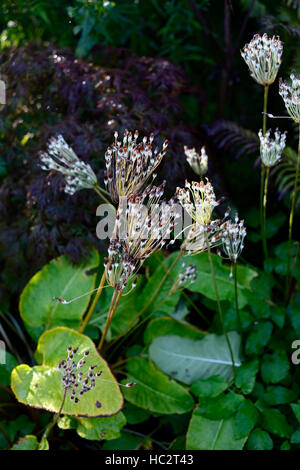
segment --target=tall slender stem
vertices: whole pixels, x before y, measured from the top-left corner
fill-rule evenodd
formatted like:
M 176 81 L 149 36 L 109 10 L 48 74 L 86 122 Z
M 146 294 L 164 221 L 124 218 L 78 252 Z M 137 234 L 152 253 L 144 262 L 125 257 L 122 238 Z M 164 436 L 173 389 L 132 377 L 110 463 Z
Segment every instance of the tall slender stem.
M 288 261 L 288 265 L 286 283 L 286 300 L 288 297 L 289 285 L 290 267 L 291 257 L 292 235 L 293 223 L 295 207 L 296 199 L 298 188 L 299 173 L 300 161 L 300 122 L 299 124 L 298 150 L 296 166 L 296 172 L 295 176 L 293 192 L 292 197 L 291 211 L 290 212 L 289 222 L 288 243 L 289 241 Z
M 238 327 L 240 334 L 242 331 L 242 327 L 240 315 L 239 311 L 238 298 L 237 278 L 237 263 L 235 262 L 233 263 L 234 279 L 234 285 L 235 303 L 236 313 L 237 319 Z
M 104 271 L 99 284 L 97 292 L 91 305 L 84 319 L 80 328 L 80 333 L 83 333 L 93 313 L 98 301 L 103 289 L 105 282 L 106 278 L 106 274 L 105 271 Z
M 114 207 L 112 203 L 105 197 L 103 193 L 104 191 L 103 189 L 98 186 L 94 186 L 94 188 L 93 188 L 95 191 L 105 203 L 111 205 L 113 207 Z M 107 194 L 106 190 L 105 193 Z
M 268 167 L 266 168 L 265 177 L 264 188 L 263 207 L 263 220 L 262 233 L 262 237 L 264 253 L 266 260 L 268 257 L 268 252 L 266 234 L 266 215 L 267 199 L 268 183 L 270 168 Z
M 235 365 L 233 353 L 231 345 L 225 326 L 223 314 L 220 301 L 217 285 L 214 268 L 212 258 L 211 252 L 208 238 L 206 233 L 207 250 L 210 266 L 213 281 L 215 292 L 217 303 L 219 316 L 223 330 L 224 336 L 225 336 L 228 347 L 229 350 L 232 363 L 233 374 L 235 378 L 236 376 Z
M 104 330 L 102 335 L 98 346 L 98 350 L 100 351 L 103 345 L 106 335 L 111 323 L 113 317 L 119 303 L 119 301 L 121 297 L 121 292 L 116 289 L 115 289 L 112 297 L 109 311 Z
M 180 252 L 168 269 L 162 278 L 157 288 L 148 301 L 138 313 L 132 321 L 125 332 L 124 332 L 123 336 L 118 343 L 117 347 L 111 352 L 114 353 L 116 349 L 121 346 L 130 333 L 131 334 L 139 327 L 152 316 L 154 312 L 152 312 L 143 319 L 142 321 L 132 328 L 131 325 L 134 325 L 135 320 L 143 314 L 149 307 L 158 293 L 167 278 L 179 260 L 182 255 L 182 252 Z M 113 343 L 114 344 L 120 338 L 116 338 Z
M 44 433 L 42 438 L 48 439 L 46 438 L 48 437 L 50 432 L 57 422 L 62 411 L 65 401 L 67 391 L 65 388 L 62 402 L 60 408 L 58 412 L 54 417 L 52 421 L 47 427 Z
M 260 194 L 260 212 L 261 230 L 261 234 L 264 252 L 265 256 L 266 256 L 265 248 L 264 235 L 264 225 L 263 210 L 264 190 L 264 186 L 265 170 L 266 172 L 265 166 L 261 160 L 261 173 Z M 267 84 L 264 88 L 264 96 L 263 117 L 263 135 L 265 135 L 267 128 L 267 111 L 268 93 L 269 87 Z

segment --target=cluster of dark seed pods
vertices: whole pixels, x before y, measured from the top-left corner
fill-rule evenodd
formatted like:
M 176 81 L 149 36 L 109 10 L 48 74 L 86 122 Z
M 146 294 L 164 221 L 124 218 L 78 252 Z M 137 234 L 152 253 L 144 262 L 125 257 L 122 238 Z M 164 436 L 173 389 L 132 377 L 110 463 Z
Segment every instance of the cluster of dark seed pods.
M 74 348 L 70 345 L 67 350 L 68 358 L 65 360 L 60 361 L 58 365 L 58 369 L 63 375 L 61 380 L 64 390 L 70 392 L 70 398 L 76 405 L 79 401 L 79 397 L 80 397 L 95 387 L 96 378 L 101 376 L 102 371 L 94 372 L 92 371 L 98 366 L 90 366 L 85 377 L 81 371 L 78 371 L 86 364 L 85 358 L 88 356 L 89 352 L 87 349 L 77 363 L 74 359 L 79 348 Z

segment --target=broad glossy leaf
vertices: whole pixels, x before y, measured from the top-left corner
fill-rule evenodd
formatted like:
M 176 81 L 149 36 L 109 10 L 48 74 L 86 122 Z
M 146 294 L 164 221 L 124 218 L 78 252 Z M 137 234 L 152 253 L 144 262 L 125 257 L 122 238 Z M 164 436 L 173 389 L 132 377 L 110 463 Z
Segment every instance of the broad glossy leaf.
M 38 344 L 38 352 L 43 358 L 43 364 L 31 368 L 24 364 L 17 366 L 12 373 L 11 387 L 18 400 L 22 403 L 38 408 L 43 408 L 52 412 L 58 412 L 63 398 L 63 389 L 61 381 L 61 374 L 57 369 L 58 363 L 67 356 L 67 348 L 70 344 L 73 348 L 78 347 L 77 357 L 80 358 L 85 351 L 90 351 L 86 359 L 86 364 L 80 369 L 85 376 L 90 365 L 97 365 L 99 370 L 103 371 L 101 376 L 96 382 L 96 386 L 81 397 L 77 405 L 70 400 L 68 393 L 62 410 L 62 414 L 87 417 L 104 416 L 116 414 L 123 407 L 123 398 L 118 385 L 107 364 L 97 351 L 93 342 L 88 337 L 68 328 L 59 327 L 43 333 Z
M 192 384 L 191 389 L 190 389 L 192 393 L 200 398 L 215 398 L 223 392 L 229 387 L 229 383 L 225 379 L 223 376 L 215 375 L 203 380 L 198 380 Z
M 190 286 L 190 290 L 194 292 L 198 292 L 207 297 L 213 300 L 216 300 L 216 296 L 212 277 L 208 255 L 207 253 L 202 253 L 198 255 L 190 257 L 185 257 L 184 259 L 187 264 L 194 264 L 197 268 L 197 280 Z M 230 265 L 222 264 L 222 260 L 219 256 L 212 254 L 214 268 L 220 300 L 227 300 L 230 302 L 234 302 L 234 282 L 233 278 L 230 278 Z M 242 308 L 248 303 L 247 292 L 251 291 L 251 280 L 258 275 L 253 269 L 239 264 L 237 264 L 237 273 L 238 297 L 239 307 Z
M 187 433 L 186 450 L 241 450 L 243 447 L 246 440 L 245 438 L 239 439 L 235 439 L 234 432 L 234 422 L 233 417 L 219 420 L 211 420 L 203 417 L 198 408 L 193 413 Z
M 23 437 L 22 437 L 12 446 L 10 450 L 37 450 L 39 445 L 38 441 L 36 436 L 32 435 L 28 435 Z
M 182 321 L 178 321 L 170 317 L 164 316 L 150 321 L 145 331 L 144 336 L 144 341 L 146 345 L 149 345 L 156 337 L 163 336 L 170 334 L 188 338 L 193 339 L 201 339 L 205 337 L 206 333 L 191 325 Z
M 204 339 L 195 341 L 190 339 L 173 335 L 157 337 L 153 341 L 149 349 L 149 353 L 151 358 L 162 371 L 169 375 L 186 384 L 190 384 L 200 379 L 206 379 L 213 375 L 220 375 L 229 380 L 233 375 L 232 363 L 227 343 L 224 335 L 220 336 L 213 334 L 208 334 Z M 240 336 L 234 331 L 229 333 L 229 337 L 232 349 L 236 367 L 241 366 L 240 351 Z
M 62 299 L 70 300 L 90 291 L 94 288 L 96 274 L 91 275 L 89 271 L 93 268 L 97 267 L 99 263 L 99 257 L 97 252 L 93 251 L 88 262 L 83 265 L 76 266 L 70 263 L 65 255 L 53 260 L 32 277 L 22 292 L 19 306 L 21 315 L 29 332 L 32 336 L 36 340 L 43 331 L 57 326 L 67 326 L 73 328 L 78 329 L 83 315 L 89 303 L 90 295 L 85 296 L 69 304 L 63 304 L 57 301 L 53 301 L 53 297 L 64 298 Z
M 124 389 L 124 396 L 130 403 L 153 412 L 164 414 L 169 414 L 176 413 L 181 414 L 186 413 L 192 409 L 194 404 L 194 400 L 188 392 L 182 386 L 171 380 L 154 366 L 155 365 L 143 358 L 134 358 L 127 363 L 128 379 L 130 381 L 136 382 L 136 386 L 132 388 Z
M 108 440 L 117 439 L 120 435 L 121 430 L 126 423 L 126 418 L 122 412 L 119 412 L 113 416 L 97 418 L 78 418 L 74 417 L 66 416 L 60 419 L 58 424 L 61 429 L 76 429 L 77 434 L 81 437 L 85 439 L 92 440 Z

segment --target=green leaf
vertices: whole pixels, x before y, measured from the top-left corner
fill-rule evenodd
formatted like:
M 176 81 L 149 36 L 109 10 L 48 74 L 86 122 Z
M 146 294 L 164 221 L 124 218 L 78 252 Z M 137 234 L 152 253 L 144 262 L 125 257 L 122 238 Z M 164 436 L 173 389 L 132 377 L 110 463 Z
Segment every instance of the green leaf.
M 213 399 L 204 399 L 200 400 L 200 403 L 198 408 L 199 412 L 203 417 L 214 420 L 224 419 L 228 418 L 235 413 L 241 404 L 244 400 L 244 396 L 230 392 L 229 393 L 223 394 Z
M 150 345 L 154 338 L 170 334 L 188 338 L 193 339 L 202 339 L 206 334 L 190 324 L 179 321 L 177 321 L 172 318 L 164 316 L 150 321 L 145 331 L 144 336 L 144 341 L 146 345 Z
M 9 352 L 5 352 L 5 362 L 4 364 L 0 363 L 0 383 L 5 386 L 9 386 L 10 384 L 10 379 L 12 370 L 18 365 L 18 363 L 14 356 L 10 353 Z
M 267 383 L 277 383 L 281 381 L 285 378 L 289 371 L 290 365 L 289 361 L 285 352 L 281 351 L 279 352 L 275 352 L 272 354 L 268 354 L 264 355 L 262 360 L 261 371 L 262 379 Z
M 126 418 L 122 412 L 119 412 L 113 416 L 109 417 L 95 418 L 74 418 L 69 416 L 65 416 L 59 420 L 58 424 L 60 428 L 65 429 L 76 429 L 77 434 L 81 437 L 88 440 L 108 440 L 117 439 L 120 435 L 121 429 L 125 426 L 126 422 Z
M 202 253 L 196 256 L 188 257 L 184 258 L 186 263 L 195 265 L 197 269 L 197 280 L 191 285 L 189 289 L 194 292 L 198 292 L 211 299 L 216 301 L 216 296 L 212 277 L 208 255 L 207 253 Z M 227 300 L 232 303 L 235 301 L 234 293 L 234 286 L 233 279 L 230 278 L 230 266 L 222 264 L 222 259 L 217 255 L 212 254 L 213 262 L 220 300 Z M 246 293 L 251 291 L 251 281 L 257 274 L 255 271 L 248 267 L 238 264 L 237 265 L 238 295 L 239 308 L 243 308 L 248 302 Z
M 150 418 L 151 414 L 145 410 L 132 404 L 128 401 L 125 405 L 125 406 L 123 411 L 126 417 L 128 424 L 138 424 L 147 420 Z
M 150 411 L 162 414 L 169 414 L 176 413 L 181 414 L 186 413 L 192 409 L 194 404 L 193 398 L 182 386 L 171 380 L 164 374 L 157 369 L 154 365 L 145 359 L 141 358 L 133 358 L 127 364 L 128 376 L 128 380 L 137 383 L 135 387 L 124 389 L 124 397 L 132 404 Z
M 193 383 L 190 390 L 193 394 L 200 398 L 213 398 L 219 395 L 229 387 L 229 383 L 222 376 L 216 375 L 204 380 L 199 380 Z
M 265 407 L 261 409 L 262 413 L 262 427 L 269 432 L 282 438 L 287 438 L 289 439 L 293 431 L 292 427 L 288 423 L 286 417 L 278 409 L 274 409 Z
M 65 255 L 53 260 L 33 276 L 22 292 L 19 305 L 21 316 L 29 330 L 35 340 L 43 330 L 58 326 L 67 326 L 71 328 L 78 329 L 83 315 L 88 305 L 90 297 L 89 295 L 83 297 L 70 304 L 65 305 L 57 301 L 53 301 L 53 297 L 63 298 L 69 300 L 91 291 L 94 287 L 96 275 L 87 272 L 99 264 L 99 257 L 97 252 L 93 251 L 89 261 L 83 266 L 76 266 L 71 264 Z
M 297 402 L 299 403 L 294 403 L 290 405 L 296 417 L 300 424 L 300 401 Z
M 193 413 L 187 433 L 186 450 L 242 450 L 246 439 L 235 439 L 234 432 L 234 422 L 232 418 L 217 420 L 211 420 L 202 416 L 198 408 Z
M 283 442 L 280 447 L 280 450 L 290 450 L 291 448 L 289 441 L 288 442 L 287 440 Z M 291 441 L 292 443 L 292 440 L 293 436 L 292 436 Z
M 300 444 L 300 430 L 298 430 L 294 432 L 291 437 L 291 443 L 294 444 Z
M 236 376 L 235 383 L 237 387 L 241 389 L 244 394 L 248 394 L 251 393 L 254 387 L 259 367 L 259 363 L 258 359 L 254 359 L 249 362 L 240 366 L 236 371 Z
M 143 438 L 132 435 L 126 432 L 122 432 L 120 438 L 109 441 L 104 443 L 102 447 L 103 450 L 115 450 L 119 451 L 126 450 L 137 450 L 141 445 L 143 441 Z
M 252 431 L 248 439 L 247 444 L 247 449 L 250 450 L 272 450 L 273 448 L 273 443 L 272 439 L 269 434 L 265 431 L 259 428 L 257 428 L 253 431 Z
M 19 415 L 16 419 L 8 421 L 1 421 L 0 423 L 5 430 L 7 435 L 12 443 L 15 441 L 17 437 L 22 437 L 32 432 L 35 426 L 29 419 L 26 415 Z M 0 431 L 0 448 L 6 447 L 9 443 Z
M 10 450 L 37 450 L 39 445 L 38 441 L 36 436 L 32 435 L 28 435 L 23 437 L 22 437 L 12 446 Z
M 224 335 L 220 336 L 213 334 L 209 334 L 204 339 L 195 341 L 177 336 L 163 336 L 155 338 L 149 349 L 150 356 L 160 369 L 169 375 L 186 384 L 190 384 L 200 379 L 206 379 L 213 375 L 220 375 L 229 380 L 233 375 L 231 358 L 227 343 Z M 239 355 L 240 345 L 240 337 L 234 330 L 228 334 L 233 352 L 236 368 L 241 364 Z
M 61 381 L 61 374 L 57 369 L 58 363 L 67 356 L 67 348 L 70 344 L 73 348 L 78 347 L 77 357 L 81 358 L 84 352 L 89 350 L 90 352 L 86 359 L 86 363 L 81 370 L 85 377 L 87 369 L 92 365 L 96 365 L 103 371 L 94 388 L 81 397 L 78 404 L 71 401 L 68 393 L 62 410 L 62 414 L 87 417 L 103 416 L 116 414 L 123 407 L 123 398 L 118 385 L 107 364 L 97 351 L 93 342 L 87 337 L 73 330 L 61 326 L 44 333 L 39 340 L 37 351 L 43 358 L 43 364 L 32 368 L 24 364 L 17 366 L 12 373 L 11 387 L 16 397 L 21 403 L 38 408 L 43 408 L 52 412 L 58 412 L 63 399 L 63 389 Z
M 290 389 L 280 386 L 268 386 L 265 391 L 263 398 L 266 403 L 271 406 L 275 405 L 279 405 L 288 403 L 296 399 L 298 395 L 292 390 L 288 390 Z
M 259 416 L 259 414 L 253 403 L 250 400 L 246 399 L 241 404 L 234 418 L 234 429 L 235 439 L 239 439 L 247 436 L 257 423 Z
M 170 290 L 172 287 L 177 276 L 182 269 L 182 261 L 177 263 L 161 285 L 162 280 L 170 267 L 178 255 L 178 252 L 174 252 L 158 266 L 146 284 L 141 295 L 137 299 L 137 303 L 140 311 L 144 313 L 149 311 L 154 312 L 158 310 L 160 313 L 171 314 L 174 312 L 180 297 L 180 292 L 176 292 L 170 295 Z M 145 302 L 146 306 L 151 299 L 151 302 L 145 310 Z
M 245 351 L 247 355 L 257 355 L 262 353 L 265 347 L 268 343 L 271 337 L 273 326 L 271 322 L 265 321 L 254 325 L 246 340 Z

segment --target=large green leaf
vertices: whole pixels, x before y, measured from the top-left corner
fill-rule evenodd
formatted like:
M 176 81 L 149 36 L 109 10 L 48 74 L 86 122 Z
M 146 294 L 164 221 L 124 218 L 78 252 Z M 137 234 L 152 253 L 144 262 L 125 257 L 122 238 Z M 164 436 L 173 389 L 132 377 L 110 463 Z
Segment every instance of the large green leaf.
M 163 414 L 170 414 L 174 413 L 181 414 L 186 413 L 192 409 L 194 404 L 193 398 L 182 386 L 171 380 L 164 374 L 158 370 L 152 363 L 145 359 L 141 358 L 133 358 L 127 364 L 128 376 L 128 380 L 137 384 L 134 388 L 124 389 L 124 397 L 130 402 L 135 405 L 153 412 L 157 412 Z
M 36 436 L 32 435 L 27 435 L 23 437 L 22 437 L 12 446 L 10 450 L 49 450 L 49 444 L 46 438 L 42 438 L 41 442 L 39 443 Z
M 220 336 L 213 334 L 209 334 L 204 339 L 195 341 L 187 338 L 183 338 L 175 335 L 158 337 L 154 339 L 149 349 L 149 353 L 151 358 L 162 371 L 169 375 L 186 384 L 190 384 L 200 379 L 206 379 L 213 375 L 220 375 L 230 380 L 233 375 L 232 363 L 228 346 L 224 335 Z M 236 367 L 240 366 L 241 362 L 239 351 L 240 349 L 240 336 L 234 331 L 229 333 L 229 337 L 232 349 Z
M 89 350 L 89 354 L 86 359 L 86 364 L 80 369 L 84 375 L 90 366 L 94 365 L 98 366 L 97 370 L 102 370 L 102 375 L 96 381 L 95 387 L 81 397 L 78 404 L 71 401 L 68 393 L 62 410 L 62 414 L 87 417 L 114 415 L 123 407 L 123 398 L 118 385 L 107 364 L 99 354 L 90 338 L 70 329 L 63 327 L 59 327 L 43 333 L 39 341 L 37 350 L 43 359 L 43 363 L 32 368 L 24 364 L 18 366 L 13 370 L 11 378 L 11 387 L 18 400 L 22 403 L 38 408 L 43 408 L 52 412 L 58 412 L 63 399 L 63 389 L 61 381 L 61 374 L 57 368 L 58 363 L 67 356 L 67 348 L 70 344 L 74 348 L 78 347 L 77 357 L 80 358 L 85 351 Z
M 235 439 L 234 432 L 234 421 L 233 417 L 225 419 L 215 420 L 208 419 L 202 416 L 200 410 L 197 408 L 193 413 L 187 433 L 186 450 L 240 450 L 243 448 L 246 438 L 239 439 Z
M 53 300 L 53 297 L 63 298 L 67 300 L 70 300 L 92 290 L 94 287 L 96 275 L 92 275 L 87 272 L 99 264 L 99 257 L 97 252 L 93 251 L 88 262 L 83 265 L 77 266 L 71 264 L 67 259 L 65 255 L 53 260 L 33 276 L 22 292 L 20 300 L 20 313 L 31 335 L 36 341 L 40 334 L 46 329 L 52 328 L 56 326 L 66 326 L 77 329 L 79 328 L 80 322 L 89 302 L 90 296 L 85 296 L 67 305 Z
M 146 345 L 149 345 L 156 337 L 163 336 L 170 334 L 177 335 L 182 337 L 186 337 L 192 339 L 201 339 L 205 337 L 206 333 L 191 325 L 187 323 L 173 319 L 172 317 L 168 317 L 164 316 L 150 321 L 145 331 L 144 336 L 144 341 Z
M 65 416 L 59 420 L 58 425 L 61 429 L 76 429 L 76 431 L 80 437 L 90 440 L 110 440 L 119 438 L 121 430 L 126 423 L 126 418 L 122 412 L 118 412 L 116 415 L 108 417 L 94 418 L 79 418 L 75 417 Z
M 185 257 L 184 260 L 187 264 L 192 264 L 196 266 L 197 270 L 197 280 L 191 285 L 189 289 L 194 292 L 198 292 L 207 297 L 213 300 L 216 300 L 216 295 L 210 267 L 209 259 L 207 253 L 202 253 L 198 255 L 190 257 Z M 227 300 L 230 302 L 234 302 L 234 279 L 230 277 L 230 266 L 222 264 L 222 259 L 217 255 L 212 254 L 212 257 L 215 274 L 220 300 Z M 248 303 L 247 292 L 251 291 L 251 281 L 257 274 L 253 269 L 239 264 L 237 264 L 237 277 L 238 297 L 239 307 L 242 308 Z

